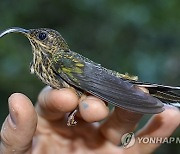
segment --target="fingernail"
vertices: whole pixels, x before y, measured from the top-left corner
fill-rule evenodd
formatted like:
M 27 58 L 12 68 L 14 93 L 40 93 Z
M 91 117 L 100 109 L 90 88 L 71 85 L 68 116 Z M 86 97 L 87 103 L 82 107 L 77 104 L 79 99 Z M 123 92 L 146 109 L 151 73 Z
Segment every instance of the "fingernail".
M 13 107 L 12 106 L 11 98 L 10 97 L 8 101 L 9 103 L 9 111 L 10 119 L 15 126 L 17 123 L 17 116 L 15 111 Z

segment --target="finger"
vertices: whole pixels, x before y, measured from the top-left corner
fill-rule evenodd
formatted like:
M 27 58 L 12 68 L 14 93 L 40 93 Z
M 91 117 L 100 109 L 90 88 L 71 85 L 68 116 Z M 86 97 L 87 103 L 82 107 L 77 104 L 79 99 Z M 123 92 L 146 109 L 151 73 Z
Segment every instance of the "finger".
M 162 138 L 169 137 L 173 132 L 180 124 L 180 113 L 178 109 L 174 107 L 166 106 L 165 109 L 165 111 L 159 114 L 153 116 L 150 120 L 146 126 L 137 133 L 137 137 L 158 137 Z M 161 145 L 160 144 L 159 141 L 157 144 L 153 143 L 151 143 L 145 144 L 141 143 L 138 145 L 140 150 L 140 153 L 151 153 L 157 148 Z
M 10 113 L 3 124 L 1 131 L 1 138 L 0 149 L 1 153 L 8 154 L 13 153 L 24 154 L 26 151 L 27 153 L 31 151 L 32 139 L 36 129 L 37 121 L 37 115 L 31 102 L 25 95 L 19 93 L 15 93 L 9 97 L 9 111 Z
M 36 108 L 39 115 L 48 120 L 57 120 L 63 117 L 66 112 L 69 112 L 73 110 L 77 107 L 78 103 L 78 97 L 73 89 L 69 88 L 63 88 L 59 90 L 53 89 L 49 87 L 45 87 L 41 92 L 38 98 L 38 103 L 36 104 Z
M 134 131 L 135 128 L 140 119 L 141 119 L 142 115 L 143 114 L 140 114 L 128 111 L 120 108 L 116 108 L 114 111 L 105 122 L 101 125 L 100 130 L 104 137 L 106 138 L 115 144 L 120 144 L 120 140 L 123 134 L 128 133 Z
M 104 119 L 108 116 L 109 112 L 109 108 L 107 107 L 103 101 L 93 96 L 86 96 L 88 97 L 83 96 L 85 97 L 81 98 L 79 105 L 79 110 L 82 117 L 85 121 L 90 122 L 94 122 L 99 121 Z

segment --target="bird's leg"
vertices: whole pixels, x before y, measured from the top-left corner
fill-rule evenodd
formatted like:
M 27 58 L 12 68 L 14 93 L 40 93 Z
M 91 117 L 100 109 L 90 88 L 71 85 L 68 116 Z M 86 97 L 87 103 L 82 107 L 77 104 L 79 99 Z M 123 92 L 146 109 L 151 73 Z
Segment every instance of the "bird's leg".
M 67 126 L 74 126 L 78 123 L 77 122 L 75 119 L 76 114 L 79 110 L 78 106 L 76 109 L 75 109 L 71 112 L 70 113 L 68 116 L 67 122 Z M 80 99 L 81 95 L 82 97 L 82 92 L 73 88 L 76 92 L 76 93 Z
M 77 123 L 76 119 L 75 121 L 75 116 L 79 109 L 77 108 L 71 112 L 68 116 L 67 122 L 67 126 L 75 126 Z

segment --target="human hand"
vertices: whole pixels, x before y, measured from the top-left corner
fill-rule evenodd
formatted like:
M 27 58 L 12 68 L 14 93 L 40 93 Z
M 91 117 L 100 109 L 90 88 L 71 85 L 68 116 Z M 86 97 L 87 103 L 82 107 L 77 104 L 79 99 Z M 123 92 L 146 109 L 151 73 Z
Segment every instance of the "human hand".
M 143 154 L 148 153 L 152 153 L 161 144 L 140 144 L 136 142 L 132 147 L 127 149 L 117 146 L 118 145 L 123 134 L 134 131 L 135 128 L 143 115 L 127 111 L 119 108 L 117 108 L 109 115 L 109 110 L 103 101 L 93 96 L 83 96 L 80 100 L 73 90 L 65 88 L 58 90 L 48 88 L 43 89 L 38 98 L 38 101 L 36 105 L 35 110 L 30 100 L 25 95 L 18 93 L 11 95 L 9 99 L 9 107 L 10 113 L 7 117 L 1 129 L 1 136 L 0 153 L 5 154 L 9 154 L 13 153 L 20 154 L 62 154 L 82 154 L 86 153 L 107 154 L 120 154 L 139 153 Z M 180 113 L 175 107 L 169 107 L 163 112 L 153 116 L 147 124 L 137 134 L 137 136 L 150 136 L 154 137 L 156 136 L 167 137 L 171 135 L 174 130 L 178 127 L 180 120 Z M 76 119 L 79 123 L 74 127 L 69 127 L 66 125 L 67 119 L 67 112 L 69 112 L 76 108 L 78 104 L 80 113 Z M 107 118 L 103 123 L 99 123 L 98 121 Z

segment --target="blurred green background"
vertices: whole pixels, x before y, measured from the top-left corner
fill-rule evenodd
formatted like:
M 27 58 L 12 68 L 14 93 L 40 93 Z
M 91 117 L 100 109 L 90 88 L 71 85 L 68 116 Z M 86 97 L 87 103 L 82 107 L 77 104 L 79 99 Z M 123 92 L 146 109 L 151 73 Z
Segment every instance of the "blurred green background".
M 122 73 L 128 72 L 139 76 L 140 80 L 171 85 L 180 85 L 180 0 L 164 0 L 148 1 L 140 0 L 132 1 L 128 0 L 124 1 L 118 0 L 53 0 L 45 0 L 27 1 L 21 0 L 17 1 L 13 0 L 0 0 L 0 31 L 13 26 L 17 26 L 25 28 L 33 28 L 46 27 L 58 30 L 66 40 L 73 51 L 76 51 L 108 68 L 118 71 Z M 15 92 L 21 92 L 25 94 L 35 103 L 38 94 L 44 85 L 34 75 L 30 75 L 28 66 L 32 58 L 31 47 L 28 41 L 23 35 L 11 34 L 0 40 L 0 125 L 8 114 L 8 105 L 7 100 L 10 95 Z M 180 153 L 180 149 L 179 144 L 164 144 L 154 153 Z M 172 136 L 180 136 L 180 129 L 177 129 Z M 142 121 L 141 125 L 145 124 Z

